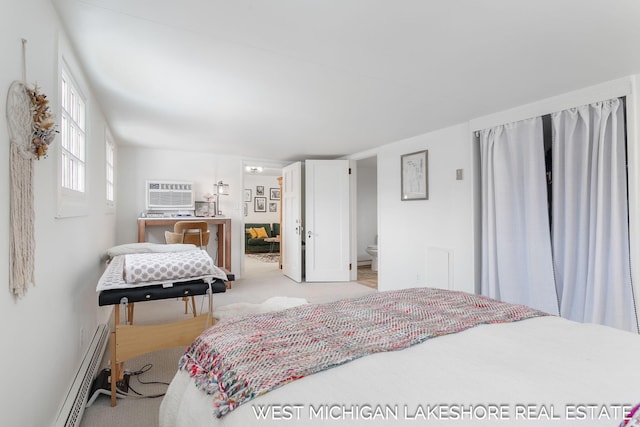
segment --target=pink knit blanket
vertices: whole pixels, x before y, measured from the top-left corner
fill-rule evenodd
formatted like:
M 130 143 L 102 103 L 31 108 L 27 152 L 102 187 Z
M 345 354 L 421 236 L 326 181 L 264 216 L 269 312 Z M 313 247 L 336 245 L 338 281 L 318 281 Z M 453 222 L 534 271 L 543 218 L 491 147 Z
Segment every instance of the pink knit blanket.
M 309 304 L 277 312 L 245 317 L 220 323 L 202 333 L 187 350 L 180 360 L 179 367 L 189 373 L 198 387 L 212 396 L 214 416 L 221 417 L 245 402 L 296 379 L 331 368 L 370 354 L 403 349 L 431 338 L 462 331 L 480 324 L 512 322 L 547 314 L 524 306 L 510 304 L 466 293 L 426 288 L 418 288 L 376 293 L 361 297 L 324 304 Z

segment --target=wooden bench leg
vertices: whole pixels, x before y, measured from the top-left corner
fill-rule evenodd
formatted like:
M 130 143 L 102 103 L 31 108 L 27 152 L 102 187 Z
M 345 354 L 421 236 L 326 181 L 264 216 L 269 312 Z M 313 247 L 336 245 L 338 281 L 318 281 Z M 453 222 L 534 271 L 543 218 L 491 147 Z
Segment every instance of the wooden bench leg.
M 196 307 L 195 297 L 193 296 L 191 296 L 191 300 L 193 313 L 193 317 L 195 317 L 197 316 Z
M 128 319 L 129 324 L 133 324 L 134 306 L 135 303 L 130 303 L 127 305 L 127 309 Z

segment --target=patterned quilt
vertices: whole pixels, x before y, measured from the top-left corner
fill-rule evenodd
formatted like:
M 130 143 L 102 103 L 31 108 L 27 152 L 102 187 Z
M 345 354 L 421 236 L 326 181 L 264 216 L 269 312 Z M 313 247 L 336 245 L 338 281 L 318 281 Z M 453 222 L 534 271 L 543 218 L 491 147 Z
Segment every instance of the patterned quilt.
M 403 349 L 431 338 L 462 331 L 480 324 L 511 322 L 547 314 L 521 305 L 514 305 L 466 293 L 424 288 L 382 292 L 361 297 L 324 304 L 310 304 L 277 312 L 245 317 L 218 324 L 202 333 L 186 351 L 179 363 L 179 368 L 188 372 L 198 387 L 212 396 L 214 415 L 219 418 L 251 399 L 299 378 L 331 368 L 370 354 Z

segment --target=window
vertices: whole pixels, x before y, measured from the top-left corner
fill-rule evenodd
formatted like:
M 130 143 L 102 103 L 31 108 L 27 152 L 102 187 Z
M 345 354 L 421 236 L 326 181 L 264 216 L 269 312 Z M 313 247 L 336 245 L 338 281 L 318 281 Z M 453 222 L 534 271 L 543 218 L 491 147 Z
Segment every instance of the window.
M 61 84 L 61 127 L 60 131 L 61 139 L 61 188 L 81 193 L 85 193 L 85 183 L 86 167 L 85 158 L 86 154 L 85 129 L 85 120 L 86 112 L 85 101 L 70 76 L 69 72 L 63 66 Z
M 105 145 L 106 151 L 105 155 L 106 161 L 106 174 L 105 178 L 106 182 L 106 202 L 108 207 L 113 207 L 115 204 L 115 182 L 114 178 L 115 174 L 115 146 L 107 131 L 107 133 L 105 140 Z

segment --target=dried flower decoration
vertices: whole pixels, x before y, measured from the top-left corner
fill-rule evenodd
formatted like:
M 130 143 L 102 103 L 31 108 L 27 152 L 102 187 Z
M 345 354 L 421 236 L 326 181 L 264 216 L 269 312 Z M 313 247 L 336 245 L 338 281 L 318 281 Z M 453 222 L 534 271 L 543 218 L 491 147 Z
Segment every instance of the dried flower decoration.
M 32 115 L 33 122 L 32 129 L 32 150 L 38 159 L 44 157 L 46 158 L 48 147 L 53 141 L 58 131 L 50 109 L 46 95 L 40 93 L 37 85 L 32 89 L 26 89 L 30 98 L 31 104 L 30 108 Z

